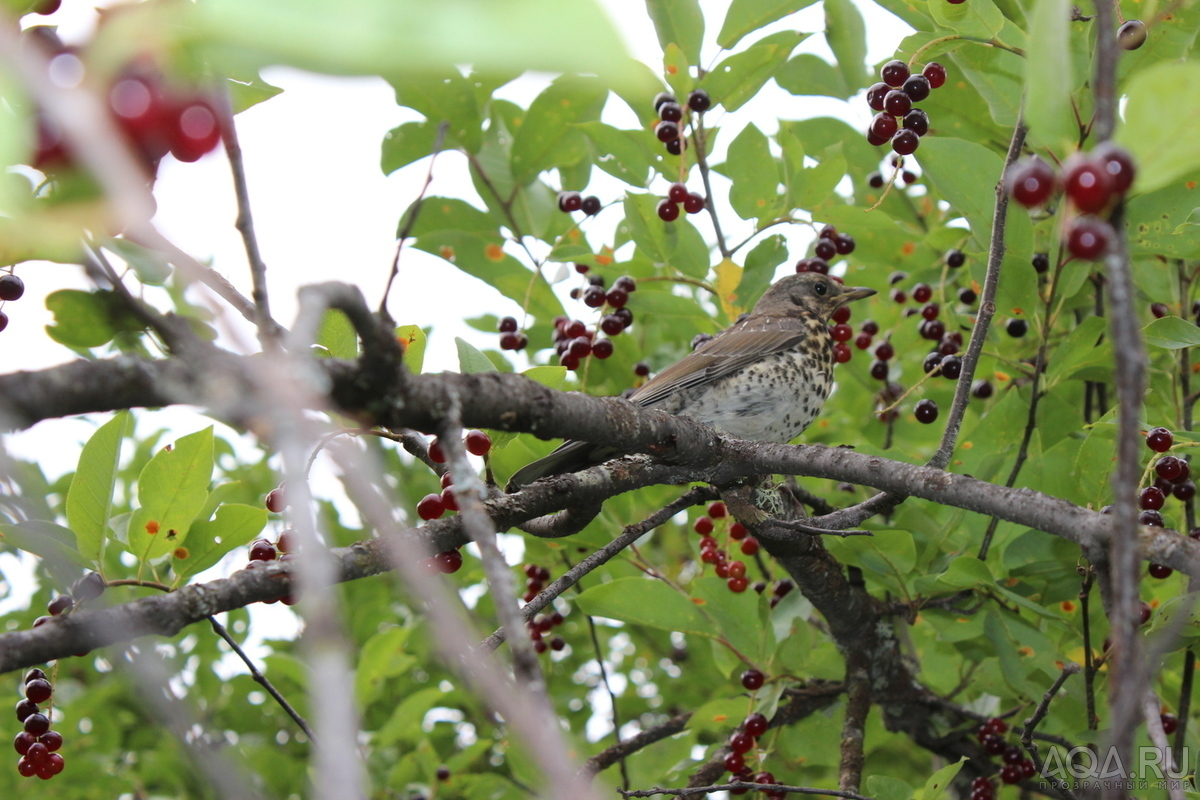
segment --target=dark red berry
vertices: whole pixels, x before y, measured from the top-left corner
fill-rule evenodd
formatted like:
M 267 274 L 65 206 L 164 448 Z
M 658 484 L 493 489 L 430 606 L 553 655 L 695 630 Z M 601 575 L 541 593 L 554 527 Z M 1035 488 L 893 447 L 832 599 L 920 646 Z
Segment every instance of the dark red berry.
M 559 210 L 567 213 L 580 210 L 582 206 L 582 197 L 579 192 L 571 191 L 563 191 L 558 194 L 557 199 Z
M 1146 445 L 1153 451 L 1161 453 L 1170 449 L 1174 443 L 1173 435 L 1168 429 L 1161 427 L 1156 427 L 1147 432 L 1146 439 Z
M 891 141 L 893 150 L 897 153 L 905 155 L 911 154 L 918 149 L 920 142 L 920 138 L 916 132 L 908 129 L 901 129 L 893 136 Z
M 743 754 L 753 749 L 755 742 L 755 738 L 744 733 L 736 733 L 730 739 L 728 745 L 731 751 L 738 754 Z
M 985 735 L 981 742 L 986 752 L 991 755 L 1001 755 L 1007 747 L 1007 745 L 1004 738 L 996 733 L 990 733 Z
M 666 92 L 661 92 L 654 98 L 653 105 L 656 112 L 657 113 L 663 104 L 669 102 L 675 103 L 677 100 L 673 94 Z
M 936 350 L 929 353 L 923 361 L 923 371 L 928 374 L 940 368 L 944 355 L 939 351 Z
M 1189 480 L 1174 485 L 1171 492 L 1174 497 L 1181 501 L 1186 502 L 1192 499 L 1196 493 L 1196 486 L 1193 481 Z
M 672 102 L 667 102 L 658 107 L 659 118 L 664 121 L 678 123 L 682 118 L 683 113 L 682 108 L 678 103 Z
M 1162 508 L 1165 502 L 1165 497 L 1162 491 L 1154 486 L 1144 488 L 1140 493 L 1138 500 L 1140 508 L 1145 509 L 1157 510 Z
M 451 574 L 458 571 L 462 567 L 463 559 L 461 553 L 456 550 L 450 550 L 436 554 L 434 559 L 439 571 L 445 574 Z
M 931 302 L 922 307 L 920 311 L 922 318 L 929 320 L 936 319 L 940 313 L 940 308 L 939 304 Z
M 1075 153 L 1067 160 L 1063 170 L 1063 179 L 1064 191 L 1078 209 L 1086 213 L 1099 212 L 1107 206 L 1114 193 L 1114 181 L 1104 164 L 1080 153 Z
M 660 200 L 656 208 L 656 211 L 661 220 L 669 222 L 676 220 L 680 214 L 680 206 L 666 198 Z
M 952 268 L 959 268 L 965 264 L 965 255 L 961 250 L 953 249 L 946 253 L 945 258 L 947 265 Z
M 583 198 L 580 208 L 587 216 L 594 216 L 600 212 L 602 208 L 602 202 L 597 196 L 588 196 Z
M 47 605 L 47 610 L 50 615 L 57 616 L 71 609 L 74 605 L 74 601 L 70 595 L 64 594 L 54 597 Z
M 31 714 L 39 712 L 39 707 L 34 703 L 26 698 L 19 701 L 16 705 L 15 710 L 18 721 L 22 721 Z
M 592 355 L 601 360 L 607 359 L 613 354 L 614 350 L 613 342 L 609 339 L 599 339 L 594 342 L 592 346 Z
M 441 446 L 438 438 L 435 438 L 429 443 L 428 454 L 431 461 L 441 464 L 446 462 L 446 456 Z
M 912 294 L 913 300 L 920 303 L 928 302 L 932 296 L 932 287 L 924 283 L 919 283 L 913 287 Z
M 1139 626 L 1144 625 L 1150 620 L 1152 613 L 1152 607 L 1147 603 L 1143 601 L 1139 603 Z
M 723 761 L 723 765 L 728 772 L 737 773 L 745 767 L 745 763 L 743 755 L 735 751 L 728 754 Z
M 0 301 L 14 301 L 19 299 L 23 295 L 24 291 L 23 280 L 14 274 L 4 274 L 0 276 Z
M 769 723 L 767 718 L 762 713 L 752 713 L 746 719 L 743 724 L 743 729 L 747 734 L 756 738 L 761 736 L 767 731 Z
M 853 335 L 853 330 L 848 324 L 840 323 L 830 328 L 830 334 L 835 342 L 848 342 Z
M 265 503 L 267 510 L 273 513 L 281 513 L 287 507 L 287 503 L 285 495 L 281 487 L 277 487 L 266 494 Z
M 711 106 L 711 99 L 707 91 L 700 89 L 696 89 L 689 93 L 687 100 L 688 107 L 697 112 L 706 112 Z
M 714 524 L 712 519 L 707 516 L 700 516 L 694 521 L 693 526 L 694 531 L 699 534 L 704 535 L 710 534 L 714 529 Z
M 1128 151 L 1109 140 L 1101 143 L 1094 148 L 1091 154 L 1092 160 L 1103 168 L 1112 179 L 1114 191 L 1118 194 L 1123 194 L 1131 187 L 1135 177 L 1136 169 L 1132 157 Z
M 869 107 L 876 111 L 884 111 L 884 98 L 891 89 L 886 83 L 880 82 L 873 85 L 867 90 L 866 97 Z
M 193 99 L 179 105 L 170 116 L 165 130 L 171 154 L 180 161 L 192 163 L 218 146 L 221 139 L 221 132 L 217 114 L 206 99 Z
M 856 246 L 856 241 L 850 234 L 844 233 L 839 233 L 834 240 L 837 253 L 841 255 L 847 255 L 853 252 Z
M 681 203 L 685 200 L 689 193 L 687 186 L 681 182 L 675 182 L 670 185 L 667 194 L 667 198 L 673 202 L 677 203 Z
M 905 129 L 911 130 L 919 136 L 926 135 L 929 129 L 929 119 L 927 114 L 923 110 L 914 108 L 907 113 L 903 118 L 902 122 Z M 905 179 L 906 183 L 913 183 L 917 177 L 911 173 L 905 172 Z
M 506 332 L 501 335 L 500 340 L 500 346 L 502 350 L 518 350 L 523 349 L 528 340 L 525 335 L 520 333 Z
M 638 377 L 645 377 L 649 376 L 651 371 L 649 365 L 643 362 L 639 362 L 634 365 L 633 370 Z
M 731 575 L 727 581 L 727 585 L 731 592 L 738 593 L 744 592 L 749 587 L 749 581 L 744 575 L 740 576 L 735 576 Z
M 49 719 L 43 714 L 39 712 L 27 716 L 24 721 L 24 730 L 29 733 L 35 736 L 40 736 L 48 731 L 50 726 Z
M 683 209 L 689 214 L 695 214 L 703 211 L 706 206 L 705 198 L 700 194 L 692 192 L 688 194 L 683 203 Z
M 614 287 L 608 291 L 605 297 L 607 304 L 615 308 L 622 308 L 628 301 L 628 293 L 622 289 Z
M 1046 273 L 1049 268 L 1049 261 L 1048 254 L 1042 253 L 1037 253 L 1032 256 L 1031 263 L 1037 273 L 1042 274 Z
M 992 384 L 988 381 L 984 379 L 978 379 L 972 383 L 971 395 L 979 399 L 985 399 L 989 398 L 993 395 L 994 391 Z
M 1165 712 L 1160 715 L 1160 720 L 1165 734 L 1170 735 L 1174 733 L 1178 727 L 1178 721 L 1175 715 L 1169 712 Z
M 946 378 L 953 380 L 957 380 L 961 374 L 962 368 L 962 359 L 954 355 L 946 355 L 941 362 L 941 375 Z
M 1014 745 L 1011 745 L 1007 747 L 1002 755 L 1002 761 L 1007 764 L 1019 764 L 1024 757 L 1020 748 Z
M 440 494 L 432 493 L 426 495 L 418 502 L 416 510 L 421 519 L 426 520 L 431 520 L 440 518 L 445 512 L 445 507 L 441 499 Z
M 938 415 L 938 408 L 936 402 L 928 398 L 926 398 L 919 401 L 916 405 L 914 412 L 917 420 L 922 423 L 929 424 L 935 421 Z
M 890 360 L 895 354 L 895 350 L 893 346 L 890 342 L 883 342 L 875 348 L 874 354 L 878 360 L 885 361 Z
M 895 116 L 886 112 L 881 112 L 873 117 L 869 127 L 869 134 L 878 140 L 887 141 L 895 134 L 898 129 L 898 125 Z
M 905 80 L 901 88 L 910 97 L 913 102 L 920 102 L 929 96 L 931 89 L 931 82 L 923 75 L 913 75 Z
M 1138 516 L 1138 523 L 1144 525 L 1158 527 L 1164 527 L 1164 520 L 1160 511 L 1150 510 L 1142 510 Z
M 1150 305 L 1150 311 L 1155 318 L 1162 318 L 1168 316 L 1170 312 L 1169 308 L 1166 304 L 1157 302 Z
M 741 682 L 744 688 L 751 691 L 757 690 L 764 684 L 765 678 L 764 674 L 760 671 L 756 669 L 751 669 L 742 673 Z
M 939 341 L 945 333 L 945 326 L 943 322 L 937 319 L 924 319 L 918 328 L 919 335 L 923 338 L 932 341 Z
M 1141 20 L 1131 19 L 1122 24 L 1117 32 L 1117 42 L 1122 49 L 1131 51 L 1140 48 L 1145 42 L 1147 38 L 1147 28 Z
M 1000 770 L 1000 778 L 1003 783 L 1008 784 L 1017 784 L 1022 780 L 1023 774 L 1019 765 L 1012 764 L 1008 764 Z
M 1005 329 L 1007 334 L 1015 338 L 1020 338 L 1026 335 L 1028 331 L 1028 324 L 1026 320 L 1022 318 L 1010 318 L 1005 324 Z
M 585 305 L 591 308 L 598 308 L 604 305 L 607 300 L 606 292 L 602 286 L 596 285 L 592 285 L 587 288 L 583 295 L 583 301 Z
M 500 319 L 498 327 L 499 332 L 505 333 L 508 332 L 516 332 L 518 329 L 518 321 L 513 317 L 507 316 Z
M 1006 185 L 1011 196 L 1019 203 L 1030 208 L 1042 205 L 1052 196 L 1057 187 L 1057 176 L 1053 168 L 1036 156 L 1020 160 L 1009 169 L 1006 175 Z
M 687 145 L 685 139 L 681 138 L 666 142 L 665 149 L 669 154 L 678 156 Z
M 946 70 L 939 62 L 929 62 L 921 72 L 927 78 L 932 89 L 940 88 L 945 83 L 946 77 Z
M 104 591 L 106 587 L 106 582 L 97 572 L 90 572 L 72 584 L 71 593 L 77 603 L 89 601 L 98 598 Z
M 887 380 L 889 370 L 887 361 L 875 360 L 870 364 L 869 373 L 872 378 L 876 380 Z
M 912 98 L 902 90 L 897 89 L 893 89 L 885 96 L 884 103 L 884 111 L 887 113 L 897 117 L 902 117 L 908 113 L 912 107 Z
M 1188 462 L 1174 456 L 1163 456 L 1156 462 L 1155 467 L 1156 474 L 1160 477 L 1174 483 L 1185 480 L 1190 476 L 1190 469 Z
M 489 452 L 492 444 L 490 437 L 485 432 L 477 430 L 470 430 L 465 437 L 465 446 L 467 451 L 472 454 L 478 456 L 482 456 Z
M 906 63 L 898 59 L 893 59 L 884 64 L 880 71 L 880 76 L 883 82 L 889 86 L 894 87 L 900 87 L 910 75 L 910 70 Z
M 730 525 L 729 532 L 729 537 L 734 540 L 743 540 L 748 534 L 748 530 L 741 522 L 734 522 Z
M 660 121 L 655 127 L 655 134 L 658 139 L 665 143 L 679 139 L 680 130 L 678 125 L 672 122 Z
M 1167 566 L 1159 564 L 1151 563 L 1148 568 L 1148 574 L 1152 577 L 1158 579 L 1164 579 L 1168 577 L 1173 573 L 1173 569 Z
M 960 302 L 966 305 L 972 305 L 977 301 L 978 297 L 975 291 L 968 287 L 964 287 L 958 291 L 958 298 Z
M 851 311 L 849 306 L 842 306 L 833 312 L 832 319 L 834 323 L 847 323 L 851 317 Z

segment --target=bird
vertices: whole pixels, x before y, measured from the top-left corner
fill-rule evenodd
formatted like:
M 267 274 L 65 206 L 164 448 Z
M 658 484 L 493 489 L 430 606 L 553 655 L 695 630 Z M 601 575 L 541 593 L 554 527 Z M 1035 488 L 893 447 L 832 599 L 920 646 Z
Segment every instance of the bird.
M 818 415 L 831 390 L 835 358 L 829 323 L 837 309 L 852 301 L 877 294 L 873 288 L 844 286 L 840 280 L 821 273 L 806 272 L 784 277 L 770 286 L 747 315 L 647 381 L 628 398 L 637 405 L 687 417 L 715 428 L 718 432 L 742 439 L 786 443 L 798 436 Z M 506 488 L 510 493 L 545 477 L 594 465 L 622 454 L 620 448 L 570 439 L 550 454 L 521 468 L 511 478 Z

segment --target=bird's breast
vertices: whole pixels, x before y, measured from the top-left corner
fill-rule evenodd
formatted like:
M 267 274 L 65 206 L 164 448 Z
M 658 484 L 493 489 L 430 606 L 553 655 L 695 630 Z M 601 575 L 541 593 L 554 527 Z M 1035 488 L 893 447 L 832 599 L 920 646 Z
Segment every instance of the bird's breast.
M 673 408 L 663 409 L 707 423 L 722 432 L 744 439 L 785 443 L 799 435 L 818 415 L 832 387 L 832 353 L 813 341 L 808 347 L 769 356 L 712 384 L 680 393 Z

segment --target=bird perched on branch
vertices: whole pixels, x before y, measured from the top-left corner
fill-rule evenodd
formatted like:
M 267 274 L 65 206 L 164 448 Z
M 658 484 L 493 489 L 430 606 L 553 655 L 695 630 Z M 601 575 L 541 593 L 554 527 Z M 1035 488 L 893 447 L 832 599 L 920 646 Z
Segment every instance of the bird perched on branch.
M 685 416 L 742 439 L 786 443 L 801 433 L 818 415 L 832 387 L 834 353 L 828 326 L 834 312 L 846 303 L 875 294 L 875 289 L 845 287 L 836 279 L 819 273 L 805 273 L 784 277 L 767 289 L 749 314 L 646 382 L 629 399 L 641 406 Z M 621 454 L 620 448 L 573 440 L 515 473 L 506 488 L 511 492 L 544 477 L 590 466 Z

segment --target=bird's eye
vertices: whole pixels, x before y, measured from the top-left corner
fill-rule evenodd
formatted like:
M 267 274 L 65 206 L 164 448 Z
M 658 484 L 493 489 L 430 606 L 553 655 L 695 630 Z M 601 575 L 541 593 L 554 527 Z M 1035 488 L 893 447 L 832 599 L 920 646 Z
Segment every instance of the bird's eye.
M 814 284 L 813 289 L 814 293 L 818 296 L 823 296 L 827 293 L 828 289 L 828 284 L 824 282 L 818 282 Z

